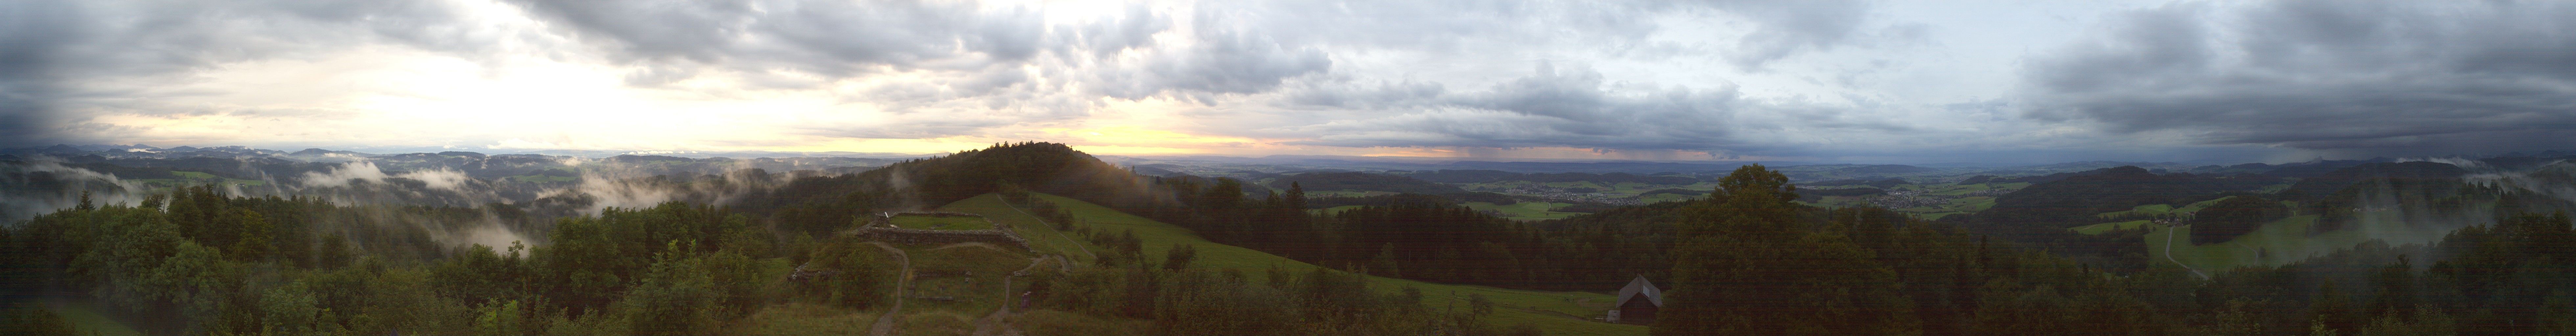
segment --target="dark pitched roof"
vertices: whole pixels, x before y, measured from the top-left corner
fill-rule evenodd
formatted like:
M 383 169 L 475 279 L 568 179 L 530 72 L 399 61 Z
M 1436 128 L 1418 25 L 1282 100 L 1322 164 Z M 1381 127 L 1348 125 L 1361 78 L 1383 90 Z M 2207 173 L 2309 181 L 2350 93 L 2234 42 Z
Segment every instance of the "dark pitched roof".
M 1612 307 L 1625 306 L 1628 301 L 1642 293 L 1652 305 L 1659 307 L 1663 305 L 1661 298 L 1661 291 L 1640 274 L 1620 290 L 1617 295 L 1618 300 Z

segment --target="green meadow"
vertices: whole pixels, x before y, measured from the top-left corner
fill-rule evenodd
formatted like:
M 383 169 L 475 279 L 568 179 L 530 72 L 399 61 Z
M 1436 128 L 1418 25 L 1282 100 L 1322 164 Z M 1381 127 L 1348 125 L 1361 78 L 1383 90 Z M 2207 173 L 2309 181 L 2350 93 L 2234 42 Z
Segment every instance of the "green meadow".
M 1571 203 L 1539 202 L 1520 202 L 1513 204 L 1503 205 L 1487 202 L 1468 202 L 1460 205 L 1482 211 L 1493 211 L 1501 213 L 1504 218 L 1519 221 L 1528 221 L 1565 218 L 1584 214 L 1586 213 L 1559 212 L 1552 209 L 1575 205 Z
M 2354 221 L 2353 227 L 2323 232 L 2310 233 L 2319 215 L 2301 215 L 2270 222 L 2250 233 L 2222 243 L 2195 245 L 2189 243 L 2190 226 L 2154 227 L 2144 237 L 2153 263 L 2178 263 L 2206 272 L 2228 270 L 2240 267 L 2267 267 L 2284 265 L 2353 246 L 2374 239 L 2368 232 L 2390 232 L 2413 231 L 2401 221 Z M 2169 245 L 2172 260 L 2167 261 Z
M 1392 292 L 1408 286 L 1426 293 L 1426 306 L 1466 306 L 1469 294 L 1480 294 L 1497 304 L 1496 313 L 1485 317 L 1492 324 L 1506 326 L 1523 323 L 1532 324 L 1548 335 L 1645 335 L 1647 327 L 1597 322 L 1586 319 L 1601 317 L 1612 301 L 1611 295 L 1585 292 L 1549 292 L 1429 283 L 1409 280 L 1366 276 L 1373 290 Z M 1042 194 L 1032 194 L 1072 213 L 1080 224 L 1100 232 L 1133 232 L 1141 240 L 1145 255 L 1158 257 L 1177 244 L 1190 244 L 1197 250 L 1196 268 L 1240 270 L 1252 282 L 1262 282 L 1268 269 L 1308 270 L 1316 266 L 1255 250 L 1209 242 L 1188 229 L 1136 216 L 1075 199 Z M 1053 229 L 1002 204 L 997 196 L 988 194 L 953 203 L 941 210 L 981 214 L 1016 228 L 1046 228 L 1042 230 L 1018 230 L 1042 253 L 1065 255 L 1069 258 L 1081 256 L 1081 252 L 1066 253 L 1068 248 L 1101 249 L 1079 239 L 1060 239 L 1053 243 L 1037 234 L 1053 235 Z M 1048 321 L 1082 318 L 1033 313 L 1033 321 L 1021 322 L 1042 324 Z M 1097 325 L 1093 323 L 1068 323 L 1074 325 Z
M 898 215 L 889 220 L 889 224 L 899 228 L 916 229 L 949 230 L 973 230 L 992 229 L 993 225 L 985 219 L 972 217 L 950 217 L 915 215 Z

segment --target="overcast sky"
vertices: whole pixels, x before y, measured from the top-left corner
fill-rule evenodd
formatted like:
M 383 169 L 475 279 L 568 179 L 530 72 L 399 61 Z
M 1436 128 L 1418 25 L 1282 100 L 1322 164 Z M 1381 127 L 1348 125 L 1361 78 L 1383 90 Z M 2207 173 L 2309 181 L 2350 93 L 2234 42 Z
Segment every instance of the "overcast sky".
M 1828 1 L 1562 2 L 1466 1 L 949 2 L 851 1 L 192 1 L 6 0 L 0 11 L 0 141 L 305 148 L 436 147 L 500 150 L 562 149 L 943 152 L 1009 141 L 1061 141 L 1098 154 L 1311 154 L 1699 160 L 1746 159 L 1888 163 L 2220 160 L 2244 162 L 2576 149 L 2576 2 L 2556 1 Z

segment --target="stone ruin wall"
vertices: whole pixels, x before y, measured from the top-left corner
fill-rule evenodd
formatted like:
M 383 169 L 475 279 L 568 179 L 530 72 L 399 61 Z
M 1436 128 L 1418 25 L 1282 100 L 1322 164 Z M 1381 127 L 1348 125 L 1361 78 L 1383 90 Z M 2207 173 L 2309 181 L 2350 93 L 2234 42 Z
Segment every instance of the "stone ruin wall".
M 939 245 L 974 242 L 980 242 L 1012 247 L 1024 251 L 1030 251 L 1026 240 L 1012 232 L 1007 224 L 986 220 L 995 228 L 975 230 L 945 230 L 911 229 L 894 227 L 890 222 L 891 218 L 898 216 L 967 217 L 983 218 L 979 215 L 951 212 L 892 212 L 881 213 L 868 224 L 858 229 L 856 235 L 863 239 L 910 245 Z

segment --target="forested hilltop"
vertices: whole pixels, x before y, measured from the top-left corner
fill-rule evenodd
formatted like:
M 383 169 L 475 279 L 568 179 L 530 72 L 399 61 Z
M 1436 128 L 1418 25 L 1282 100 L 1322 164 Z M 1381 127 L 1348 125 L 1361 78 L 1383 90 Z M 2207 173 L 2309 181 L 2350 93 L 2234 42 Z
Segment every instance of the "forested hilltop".
M 2512 335 L 2576 333 L 2576 231 L 2551 196 L 2458 180 L 2455 171 L 2421 163 L 2358 164 L 2312 173 L 2294 185 L 2263 191 L 2277 176 L 2162 174 L 2131 166 L 2035 179 L 1988 211 L 1941 220 L 1863 204 L 1818 204 L 1782 170 L 1752 164 L 1709 177 L 1690 199 L 1615 207 L 1553 221 L 1515 221 L 1464 205 L 1484 200 L 1474 193 L 1311 196 L 1303 178 L 1269 186 L 1229 177 L 1147 176 L 1056 143 L 1013 143 L 848 173 L 718 175 L 637 185 L 728 192 L 652 204 L 569 211 L 607 200 L 425 205 L 362 203 L 293 196 L 244 195 L 207 185 L 154 189 L 135 202 L 84 201 L 0 229 L 9 311 L 0 328 L 23 333 L 269 334 L 682 335 L 732 334 L 1327 335 L 1725 334 Z M 2260 257 L 2222 269 L 2145 249 L 2240 245 L 2245 238 L 2322 237 L 2392 221 L 2398 215 L 2442 219 L 2489 216 L 2417 242 L 2366 240 L 2312 255 Z M 919 245 L 870 240 L 848 233 L 884 213 L 925 210 L 970 213 L 1003 225 L 1026 245 L 976 243 Z M 1664 289 L 1661 317 L 1645 327 L 1602 322 L 1610 293 L 1640 275 Z M 2077 234 L 2066 227 L 2096 221 L 2173 219 L 2171 203 L 2190 203 L 2199 216 L 2176 225 Z M 1540 182 L 1595 176 L 1442 172 L 1454 178 Z M 1399 180 L 1325 174 L 1330 183 L 1420 186 Z M 1868 173 L 1920 171 L 1903 166 L 1835 167 Z M 1851 178 L 1842 182 L 1904 188 L 1914 182 Z M 1619 175 L 1610 178 L 1648 180 L 1681 178 Z

